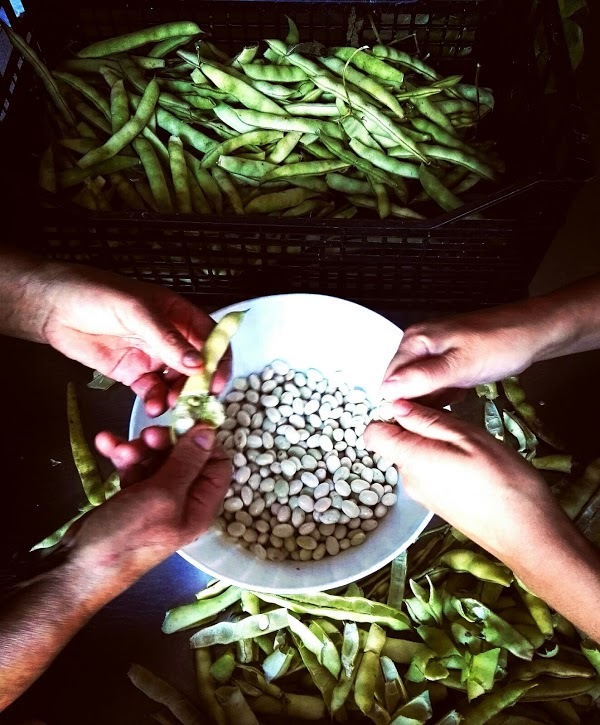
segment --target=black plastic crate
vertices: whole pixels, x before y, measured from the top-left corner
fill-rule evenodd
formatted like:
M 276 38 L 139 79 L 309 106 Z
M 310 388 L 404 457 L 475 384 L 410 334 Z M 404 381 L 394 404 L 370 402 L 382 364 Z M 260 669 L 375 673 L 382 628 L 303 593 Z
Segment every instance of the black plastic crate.
M 479 82 L 494 89 L 497 109 L 485 121 L 485 136 L 495 139 L 508 168 L 497 188 L 477 195 L 470 205 L 425 221 L 353 219 L 344 220 L 161 216 L 152 214 L 94 215 L 69 209 L 47 209 L 40 204 L 35 184 L 37 160 L 44 144 L 42 92 L 31 72 L 14 51 L 0 79 L 0 135 L 3 175 L 12 191 L 3 216 L 3 230 L 11 229 L 25 245 L 57 260 L 80 261 L 217 300 L 286 291 L 306 291 L 334 294 L 372 304 L 393 303 L 423 307 L 472 307 L 505 301 L 522 296 L 557 228 L 561 225 L 573 194 L 590 174 L 589 143 L 583 127 L 556 0 L 418 0 L 404 3 L 282 2 L 155 0 L 151 3 L 110 0 L 62 4 L 25 0 L 26 13 L 17 21 L 6 0 L 0 0 L 16 29 L 30 40 L 50 65 L 81 46 L 98 39 L 174 19 L 194 19 L 221 46 L 233 52 L 249 42 L 267 37 L 285 37 L 288 14 L 298 25 L 302 39 L 317 40 L 329 45 L 346 44 L 350 20 L 359 45 L 375 43 L 371 19 L 384 43 L 414 33 L 421 53 L 443 74 L 460 73 L 471 83 L 479 64 Z M 415 41 L 407 38 L 400 47 L 415 50 Z M 0 51 L 6 38 L 0 31 Z

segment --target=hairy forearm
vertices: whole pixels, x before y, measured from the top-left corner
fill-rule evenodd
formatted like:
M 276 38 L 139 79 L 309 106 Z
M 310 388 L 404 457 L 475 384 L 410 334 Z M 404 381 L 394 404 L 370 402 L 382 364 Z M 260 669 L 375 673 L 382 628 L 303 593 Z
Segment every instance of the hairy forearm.
M 600 275 L 596 275 L 570 285 L 550 294 L 527 301 L 529 320 L 528 324 L 536 326 L 541 333 L 539 349 L 534 354 L 535 361 L 545 360 L 569 354 L 600 348 Z
M 50 304 L 49 285 L 60 274 L 64 265 L 45 261 L 38 257 L 7 249 L 0 249 L 0 333 L 39 342 L 45 342 L 43 331 Z
M 121 591 L 124 587 L 85 569 L 79 565 L 68 562 L 42 575 L 17 592 L 0 606 L 0 711 L 7 707 L 36 680 L 79 629 L 103 606 Z

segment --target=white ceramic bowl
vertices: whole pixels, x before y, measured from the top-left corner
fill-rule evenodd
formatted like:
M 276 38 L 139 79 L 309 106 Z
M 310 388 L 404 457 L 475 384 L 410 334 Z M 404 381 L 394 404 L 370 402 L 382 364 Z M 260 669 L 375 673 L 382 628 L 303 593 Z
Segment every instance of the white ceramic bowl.
M 317 367 L 326 377 L 341 369 L 347 383 L 364 389 L 372 401 L 377 400 L 379 388 L 384 372 L 402 337 L 402 331 L 383 317 L 359 305 L 334 297 L 306 294 L 289 294 L 259 298 L 232 305 L 213 314 L 215 321 L 231 310 L 249 310 L 239 331 L 233 339 L 233 376 L 244 376 L 262 369 L 275 359 L 283 359 L 298 371 Z M 432 514 L 407 497 L 400 483 L 397 487 L 398 502 L 381 521 L 377 529 L 369 534 L 364 544 L 319 561 L 297 562 L 290 560 L 279 562 L 262 561 L 241 547 L 231 545 L 215 527 L 179 552 L 190 563 L 216 577 L 253 590 L 288 593 L 327 589 L 343 585 L 374 572 L 393 559 L 413 542 L 431 519 Z M 156 419 L 147 418 L 140 400 L 135 399 L 130 422 L 130 438 L 138 437 L 141 430 L 149 424 L 169 424 L 169 412 Z

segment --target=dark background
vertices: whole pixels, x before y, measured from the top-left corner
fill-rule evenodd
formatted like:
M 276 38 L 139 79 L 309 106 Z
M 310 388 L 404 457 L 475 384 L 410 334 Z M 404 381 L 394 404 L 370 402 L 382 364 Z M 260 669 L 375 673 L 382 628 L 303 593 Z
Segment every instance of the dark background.
M 4 337 L 0 341 L 0 370 L 4 423 L 0 446 L 1 457 L 0 536 L 0 585 L 4 586 L 29 573 L 27 549 L 71 517 L 83 501 L 80 484 L 70 456 L 65 405 L 66 383 L 75 380 L 87 439 L 105 427 L 125 435 L 133 398 L 122 385 L 104 393 L 85 388 L 91 372 L 46 347 Z M 187 646 L 188 634 L 164 636 L 159 630 L 165 609 L 191 600 L 195 592 L 204 586 L 207 577 L 175 555 L 99 613 L 63 652 L 47 672 L 17 703 L 0 716 L 0 722 L 17 723 L 34 716 L 51 725 L 67 725 L 78 723 L 151 723 L 148 713 L 157 709 L 129 683 L 125 674 L 131 662 L 139 662 L 194 697 L 193 663 Z M 534 366 L 521 377 L 532 402 L 544 402 L 543 415 L 565 440 L 581 462 L 600 453 L 600 387 L 597 382 L 600 368 L 600 353 L 587 353 Z M 532 293 L 540 293 L 600 270 L 599 183 L 597 177 L 584 186 L 573 203 L 566 225 L 559 233 L 532 283 Z M 590 15 L 586 27 L 586 53 L 578 78 L 589 129 L 592 133 L 597 167 L 599 143 L 598 125 L 597 72 L 599 57 L 598 9 L 590 2 Z M 426 311 L 409 308 L 377 310 L 402 327 L 427 316 L 453 313 L 452 308 Z M 472 400 L 462 409 L 469 418 L 478 416 L 478 404 Z

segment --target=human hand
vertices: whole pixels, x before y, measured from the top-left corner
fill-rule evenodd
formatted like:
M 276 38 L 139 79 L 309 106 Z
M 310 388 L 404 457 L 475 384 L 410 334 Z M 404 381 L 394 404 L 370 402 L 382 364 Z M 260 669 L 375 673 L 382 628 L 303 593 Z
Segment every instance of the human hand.
M 149 416 L 159 415 L 174 403 L 185 377 L 199 371 L 201 363 L 200 349 L 214 324 L 208 315 L 170 290 L 83 267 L 65 265 L 46 282 L 47 293 L 44 299 L 47 311 L 42 331 L 43 339 L 64 354 L 129 386 L 143 399 Z M 225 359 L 216 380 L 217 391 L 223 386 L 229 374 L 230 359 Z
M 405 332 L 397 352 L 387 369 L 382 386 L 382 394 L 387 400 L 412 399 L 439 393 L 452 388 L 467 389 L 477 384 L 495 381 L 523 371 L 536 360 L 545 343 L 546 331 L 540 322 L 542 304 L 536 300 L 527 301 L 411 326 Z
M 471 539 L 518 571 L 523 564 L 523 550 L 539 551 L 538 541 L 545 536 L 560 536 L 560 531 L 572 526 L 557 504 L 544 481 L 533 467 L 509 447 L 500 443 L 484 431 L 456 418 L 449 413 L 430 409 L 410 401 L 397 401 L 392 407 L 397 423 L 371 423 L 364 433 L 366 446 L 397 465 L 407 494 L 441 516 Z
M 123 490 L 85 516 L 67 542 L 70 560 L 76 564 L 78 569 L 93 572 L 113 596 L 127 587 L 148 570 L 208 529 L 217 515 L 231 480 L 231 462 L 215 441 L 215 431 L 198 424 L 170 447 L 168 429 L 157 427 L 147 428 L 138 440 L 127 442 L 110 433 L 100 433 L 95 440 L 98 450 L 111 459 L 120 474 Z

